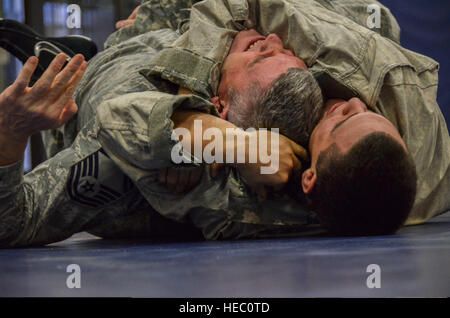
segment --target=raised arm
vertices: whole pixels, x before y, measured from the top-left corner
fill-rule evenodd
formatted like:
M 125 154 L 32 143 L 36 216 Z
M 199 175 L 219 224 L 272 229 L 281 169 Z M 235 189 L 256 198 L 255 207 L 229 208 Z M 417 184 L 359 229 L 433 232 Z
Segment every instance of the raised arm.
M 41 78 L 32 88 L 26 87 L 37 64 L 37 58 L 31 58 L 25 65 L 17 80 L 0 95 L 0 247 L 7 247 L 42 244 L 54 242 L 68 237 L 83 228 L 91 216 L 88 209 L 70 203 L 65 191 L 72 167 L 85 156 L 96 153 L 95 144 L 83 151 L 79 147 L 74 146 L 39 166 L 27 175 L 23 177 L 23 157 L 28 137 L 41 130 L 59 127 L 78 111 L 72 96 L 86 68 L 86 64 L 82 56 L 77 56 L 61 71 L 66 58 L 64 55 L 58 55 Z M 87 135 L 86 134 L 78 139 L 78 146 Z

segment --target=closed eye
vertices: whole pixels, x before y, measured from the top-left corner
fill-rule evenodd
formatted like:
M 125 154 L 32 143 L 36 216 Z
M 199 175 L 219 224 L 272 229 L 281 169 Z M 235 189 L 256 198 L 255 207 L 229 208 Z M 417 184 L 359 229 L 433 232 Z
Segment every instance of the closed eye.
M 359 113 L 356 113 L 352 115 L 343 120 L 337 124 L 336 123 L 335 127 L 331 130 L 330 135 L 334 133 L 336 130 L 337 129 L 341 126 L 348 120 Z

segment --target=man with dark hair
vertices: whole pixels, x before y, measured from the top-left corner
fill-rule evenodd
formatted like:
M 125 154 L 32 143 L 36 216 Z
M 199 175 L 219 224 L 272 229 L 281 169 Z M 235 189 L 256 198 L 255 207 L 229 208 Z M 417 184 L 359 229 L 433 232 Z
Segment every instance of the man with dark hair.
M 417 178 L 414 162 L 398 132 L 386 119 L 367 110 L 366 106 L 358 99 L 352 99 L 346 103 L 340 102 L 341 106 L 331 109 L 337 103 L 330 100 L 322 107 L 321 95 L 307 94 L 299 97 L 295 92 L 303 90 L 314 89 L 316 83 L 311 80 L 308 87 L 301 87 L 295 79 L 295 74 L 307 72 L 301 69 L 289 69 L 287 73 L 280 76 L 265 94 L 253 91 L 249 99 L 230 104 L 227 120 L 242 128 L 279 127 L 281 133 L 302 145 L 309 148 L 312 158 L 311 166 L 303 174 L 303 190 L 308 196 L 312 208 L 318 215 L 322 225 L 335 235 L 369 235 L 392 234 L 402 226 L 410 212 L 415 198 Z M 346 117 L 334 126 L 327 125 L 328 121 L 334 121 L 341 114 L 352 116 L 357 114 L 366 115 L 365 123 L 358 121 L 345 124 Z M 304 96 L 317 98 L 305 103 Z M 324 113 L 324 109 L 333 110 Z
M 321 224 L 333 234 L 338 235 L 383 235 L 395 233 L 405 222 L 411 210 L 415 198 L 417 177 L 413 160 L 404 147 L 390 135 L 383 133 L 373 133 L 359 140 L 351 149 L 344 153 L 340 149 L 336 142 L 320 153 L 316 163 L 311 167 L 318 175 L 313 189 L 309 189 L 310 184 L 305 184 L 305 192 L 309 193 L 314 211 L 318 214 Z
M 410 212 L 415 198 L 417 178 L 414 162 L 397 130 L 384 118 L 368 111 L 366 106 L 358 99 L 352 99 L 329 112 L 323 113 L 325 109 L 331 110 L 333 99 L 322 105 L 322 95 L 314 95 L 314 88 L 318 85 L 310 74 L 311 81 L 307 82 L 308 76 L 296 77 L 297 74 L 309 73 L 302 69 L 290 69 L 284 74 L 279 76 L 265 94 L 253 91 L 249 100 L 231 103 L 227 120 L 242 128 L 279 127 L 281 133 L 309 149 L 312 157 L 311 165 L 303 174 L 302 190 L 307 194 L 312 208 L 318 215 L 323 226 L 335 235 L 369 235 L 392 234 L 404 224 Z M 365 125 L 360 121 L 345 123 L 346 119 L 342 119 L 334 126 L 328 126 L 326 123 L 341 114 L 357 115 L 358 113 L 367 117 Z M 308 94 L 295 94 L 303 91 L 312 91 Z M 328 136 L 327 126 L 332 130 Z M 234 112 L 240 116 L 231 116 Z

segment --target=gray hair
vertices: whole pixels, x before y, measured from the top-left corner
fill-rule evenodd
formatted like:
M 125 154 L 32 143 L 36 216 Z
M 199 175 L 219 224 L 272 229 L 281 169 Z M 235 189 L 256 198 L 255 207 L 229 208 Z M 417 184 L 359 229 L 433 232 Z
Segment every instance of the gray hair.
M 320 120 L 323 114 L 323 99 L 321 90 L 317 82 L 310 72 L 302 69 L 297 69 L 291 68 L 285 73 L 281 75 L 277 78 L 269 89 L 265 92 L 258 83 L 253 83 L 249 85 L 248 89 L 239 92 L 232 87 L 228 92 L 230 103 L 230 108 L 228 116 L 228 120 L 237 126 L 245 129 L 252 127 L 256 129 L 261 128 L 279 128 L 280 133 L 284 135 L 306 148 L 308 148 L 309 139 L 314 128 Z

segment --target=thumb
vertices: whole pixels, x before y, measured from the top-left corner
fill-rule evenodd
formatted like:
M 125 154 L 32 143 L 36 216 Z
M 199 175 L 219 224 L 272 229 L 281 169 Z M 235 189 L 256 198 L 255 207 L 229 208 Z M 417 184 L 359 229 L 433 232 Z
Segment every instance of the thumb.
M 295 155 L 302 159 L 306 161 L 308 161 L 308 153 L 306 149 L 294 142 L 290 140 L 290 142 L 289 140 L 292 149 Z
M 59 127 L 63 125 L 69 121 L 78 111 L 78 107 L 75 101 L 73 99 L 69 101 L 69 102 L 63 109 L 60 115 L 60 117 L 58 121 L 58 127 Z
M 141 5 L 138 6 L 134 9 L 132 13 L 129 17 L 128 19 L 136 19 L 138 10 L 140 9 Z

